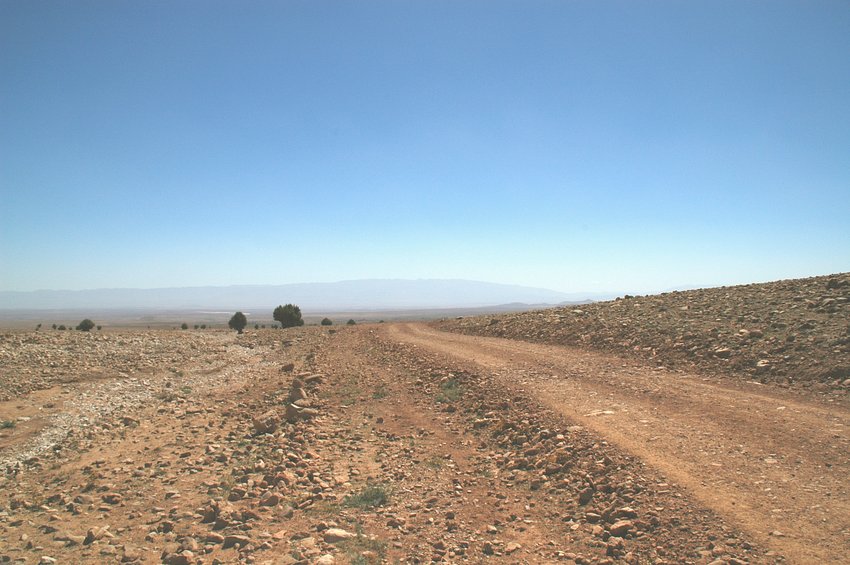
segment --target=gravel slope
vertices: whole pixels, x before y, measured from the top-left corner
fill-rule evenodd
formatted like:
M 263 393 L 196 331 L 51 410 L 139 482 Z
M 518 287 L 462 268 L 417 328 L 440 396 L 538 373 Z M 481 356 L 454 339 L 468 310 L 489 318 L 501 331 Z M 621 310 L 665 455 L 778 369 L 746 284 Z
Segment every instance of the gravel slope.
M 473 335 L 501 337 L 551 344 L 581 346 L 649 359 L 663 366 L 731 375 L 751 380 L 812 388 L 819 391 L 845 394 L 850 388 L 850 273 L 828 276 L 625 298 L 575 307 L 563 307 L 524 313 L 445 320 L 437 324 L 441 329 Z

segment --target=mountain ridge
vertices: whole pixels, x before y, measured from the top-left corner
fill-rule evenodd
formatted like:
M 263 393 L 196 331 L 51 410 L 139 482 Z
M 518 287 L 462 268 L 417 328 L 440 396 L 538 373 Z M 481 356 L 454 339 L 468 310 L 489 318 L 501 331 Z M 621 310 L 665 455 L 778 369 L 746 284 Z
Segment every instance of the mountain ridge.
M 245 285 L 145 288 L 108 288 L 75 290 L 0 291 L 0 309 L 146 308 L 164 308 L 187 309 L 213 308 L 230 309 L 273 307 L 278 304 L 292 302 L 307 310 L 330 309 L 384 309 L 481 307 L 514 303 L 535 304 L 555 304 L 613 296 L 613 294 L 589 293 L 566 293 L 543 288 L 459 279 L 361 279 L 334 282 L 267 285 L 249 284 Z

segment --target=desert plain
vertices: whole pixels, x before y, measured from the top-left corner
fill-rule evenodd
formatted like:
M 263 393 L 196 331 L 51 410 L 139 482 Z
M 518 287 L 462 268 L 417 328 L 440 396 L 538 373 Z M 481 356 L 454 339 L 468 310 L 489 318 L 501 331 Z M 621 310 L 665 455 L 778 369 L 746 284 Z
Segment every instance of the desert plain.
M 615 301 L 526 312 L 438 320 L 234 331 L 108 328 L 89 332 L 22 329 L 3 330 L 0 343 L 0 563 L 322 564 L 339 563 L 518 563 L 639 564 L 847 563 L 850 553 L 850 274 L 625 298 Z

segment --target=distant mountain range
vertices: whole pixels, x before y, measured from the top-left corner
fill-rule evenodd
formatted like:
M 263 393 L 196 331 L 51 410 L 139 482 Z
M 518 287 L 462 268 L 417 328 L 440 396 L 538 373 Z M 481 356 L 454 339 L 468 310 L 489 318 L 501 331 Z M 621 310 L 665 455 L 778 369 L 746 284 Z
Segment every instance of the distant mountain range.
M 201 309 L 233 310 L 255 308 L 274 308 L 277 304 L 295 303 L 305 311 L 354 310 L 383 310 L 445 308 L 475 308 L 517 303 L 533 305 L 553 305 L 562 303 L 611 298 L 612 294 L 565 293 L 539 288 L 462 280 L 425 279 L 420 280 L 373 279 L 336 282 L 275 285 L 249 285 L 146 289 L 100 289 L 75 291 L 45 290 L 27 292 L 0 291 L 0 309 L 110 309 L 135 308 L 196 310 Z

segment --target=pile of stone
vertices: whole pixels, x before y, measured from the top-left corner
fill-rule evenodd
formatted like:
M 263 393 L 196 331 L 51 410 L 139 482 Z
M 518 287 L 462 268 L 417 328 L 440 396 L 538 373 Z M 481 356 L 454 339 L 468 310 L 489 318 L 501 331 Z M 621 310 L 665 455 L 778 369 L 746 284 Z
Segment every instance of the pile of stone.
M 286 400 L 284 413 L 282 419 L 291 424 L 318 416 L 320 411 L 315 407 L 314 391 L 316 387 L 323 379 L 322 374 L 306 373 L 301 373 L 292 380 Z M 277 409 L 272 409 L 260 415 L 252 416 L 252 424 L 257 434 L 274 434 L 282 422 Z

